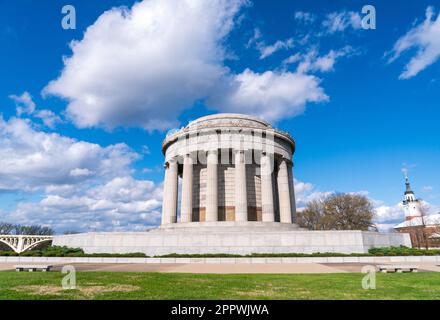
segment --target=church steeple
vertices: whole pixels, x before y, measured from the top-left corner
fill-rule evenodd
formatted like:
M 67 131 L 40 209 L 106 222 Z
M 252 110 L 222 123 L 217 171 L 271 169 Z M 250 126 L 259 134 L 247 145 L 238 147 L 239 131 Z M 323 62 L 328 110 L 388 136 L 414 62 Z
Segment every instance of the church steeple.
M 412 191 L 408 176 L 409 175 L 405 174 L 405 187 L 404 198 L 403 202 L 405 214 L 407 220 L 411 220 L 412 218 L 421 216 L 420 204 L 419 200 L 415 198 L 414 192 Z
M 408 194 L 414 194 L 414 193 L 411 188 L 408 176 L 406 174 L 405 178 L 405 182 L 406 188 L 405 195 Z

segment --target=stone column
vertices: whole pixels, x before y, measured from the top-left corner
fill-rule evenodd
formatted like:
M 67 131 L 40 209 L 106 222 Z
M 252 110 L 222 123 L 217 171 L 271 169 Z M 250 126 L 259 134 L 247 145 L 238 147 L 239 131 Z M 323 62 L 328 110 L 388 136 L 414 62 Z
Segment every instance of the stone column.
M 236 150 L 235 153 L 235 221 L 248 221 L 247 198 L 246 173 L 245 155 L 243 150 Z
M 177 212 L 178 190 L 178 165 L 176 160 L 172 159 L 166 164 L 165 169 L 165 176 L 163 196 L 162 221 L 162 225 L 166 224 L 175 223 L 177 222 Z
M 207 173 L 206 184 L 207 182 L 206 191 L 206 210 L 205 221 L 218 221 L 218 155 L 217 151 L 208 151 L 207 162 Z
M 266 154 L 263 154 L 261 158 L 260 164 L 261 176 L 261 187 L 262 219 L 263 222 L 275 222 L 274 200 L 273 193 L 272 174 L 274 166 L 273 163 L 273 158 Z
M 283 158 L 279 165 L 278 177 L 277 181 L 278 187 L 279 205 L 280 213 L 280 223 L 292 223 L 292 218 L 291 201 L 289 187 L 289 181 L 288 166 L 287 159 Z
M 182 179 L 182 188 L 181 211 L 181 215 L 180 222 L 184 223 L 185 222 L 192 222 L 193 192 L 193 160 L 191 154 L 186 154 L 184 158 L 183 170 Z
M 288 166 L 289 182 L 290 197 L 291 203 L 291 208 L 292 222 L 295 223 L 296 223 L 296 205 L 295 192 L 293 174 L 293 162 L 289 162 Z

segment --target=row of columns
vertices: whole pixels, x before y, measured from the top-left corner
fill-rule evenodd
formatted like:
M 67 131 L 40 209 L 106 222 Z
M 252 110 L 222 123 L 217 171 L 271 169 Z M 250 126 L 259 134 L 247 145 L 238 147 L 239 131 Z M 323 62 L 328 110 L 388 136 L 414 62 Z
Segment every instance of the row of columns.
M 295 211 L 295 201 L 293 187 L 293 180 L 289 160 L 282 158 L 279 164 L 279 168 L 277 181 L 280 217 L 280 222 L 285 223 L 292 223 L 292 212 Z M 169 224 L 177 222 L 178 187 L 178 163 L 175 159 L 168 161 L 165 167 L 165 175 L 163 201 L 162 225 Z M 207 157 L 206 192 L 205 221 L 218 221 L 218 155 L 217 151 L 209 151 Z M 248 221 L 248 215 L 245 153 L 241 150 L 237 150 L 234 155 L 235 159 L 235 221 Z M 275 222 L 275 206 L 273 192 L 273 181 L 272 177 L 273 167 L 273 161 L 269 155 L 263 154 L 261 160 L 261 188 L 262 222 Z M 184 155 L 182 179 L 181 222 L 192 222 L 193 198 L 193 168 L 194 164 L 191 155 Z

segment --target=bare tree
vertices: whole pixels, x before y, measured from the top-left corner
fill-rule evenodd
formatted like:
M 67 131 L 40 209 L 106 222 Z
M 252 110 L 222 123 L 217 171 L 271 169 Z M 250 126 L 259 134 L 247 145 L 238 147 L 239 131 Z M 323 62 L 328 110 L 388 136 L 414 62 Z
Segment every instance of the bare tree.
M 425 247 L 427 249 L 429 249 L 429 237 L 431 236 L 432 232 L 429 231 L 427 227 L 427 217 L 429 209 L 430 208 L 426 205 L 422 205 L 420 206 L 421 220 L 421 225 L 416 229 L 419 233 L 418 237 L 420 238 L 421 242 Z
M 14 227 L 14 233 L 18 235 L 24 234 L 25 235 L 50 235 L 54 234 L 54 231 L 50 228 L 38 225 L 26 226 L 21 225 L 17 225 L 15 226 Z
M 15 226 L 12 224 L 4 222 L 0 222 L 0 234 L 8 235 L 13 231 Z
M 51 228 L 38 225 L 27 226 L 21 225 L 16 225 L 9 223 L 4 222 L 0 222 L 0 234 L 4 234 L 9 235 L 7 234 L 24 235 L 50 235 L 54 234 L 54 232 Z
M 404 232 L 409 233 L 412 243 L 413 247 L 418 247 L 416 248 L 420 249 L 424 247 L 429 250 L 430 242 L 429 236 L 431 236 L 432 232 L 427 225 L 427 219 L 429 208 L 427 205 L 422 205 L 419 207 L 420 211 L 420 217 L 414 217 L 408 221 L 408 226 Z
M 298 224 L 303 227 L 314 230 L 367 230 L 376 229 L 372 221 L 374 216 L 374 209 L 368 198 L 364 196 L 356 194 L 351 194 L 337 193 L 321 199 L 310 201 L 302 212 L 298 212 L 297 217 Z
M 310 201 L 307 206 L 303 211 L 297 213 L 297 222 L 301 227 L 306 228 L 312 230 L 318 230 L 322 228 L 322 222 L 324 215 L 324 199 L 316 199 Z

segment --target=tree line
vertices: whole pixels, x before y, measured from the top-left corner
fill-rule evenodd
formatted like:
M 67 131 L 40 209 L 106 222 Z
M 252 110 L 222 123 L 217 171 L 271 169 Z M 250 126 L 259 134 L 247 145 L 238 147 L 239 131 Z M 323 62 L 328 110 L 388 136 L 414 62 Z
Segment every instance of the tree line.
M 53 229 L 44 226 L 38 225 L 31 225 L 29 226 L 17 224 L 13 224 L 5 222 L 0 222 L 0 234 L 5 235 L 53 235 L 54 233 Z

